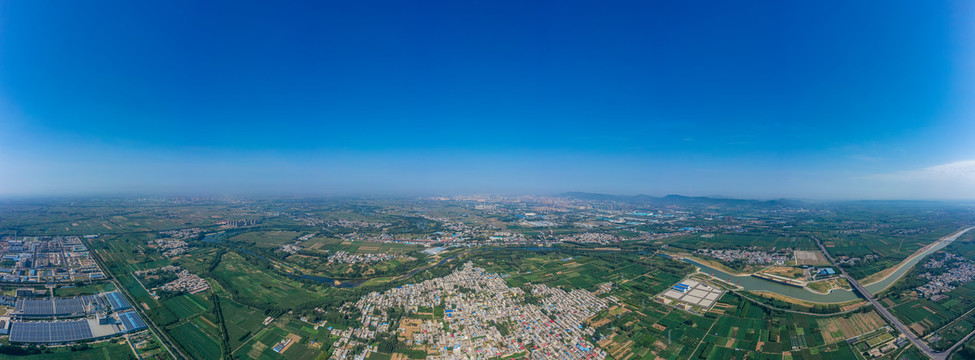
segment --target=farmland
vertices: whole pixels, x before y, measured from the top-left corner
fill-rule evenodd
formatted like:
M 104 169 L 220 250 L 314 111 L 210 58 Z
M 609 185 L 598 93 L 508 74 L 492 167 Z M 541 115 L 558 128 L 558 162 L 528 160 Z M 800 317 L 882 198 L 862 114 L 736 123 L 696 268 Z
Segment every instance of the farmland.
M 776 249 L 814 250 L 816 246 L 812 240 L 806 237 L 798 236 L 784 233 L 779 234 L 756 230 L 742 233 L 717 233 L 710 237 L 694 236 L 687 236 L 669 245 L 683 249 L 692 250 L 703 248 L 722 249 L 757 248 L 769 250 Z
M 790 314 L 770 314 L 762 308 L 741 300 L 735 294 L 727 293 L 706 316 L 695 316 L 683 311 L 657 305 L 646 307 L 632 306 L 608 312 L 601 317 L 597 315 L 593 323 L 599 333 L 607 337 L 600 343 L 612 356 L 641 358 L 650 355 L 671 359 L 700 358 L 719 359 L 744 356 L 751 358 L 768 358 L 781 359 L 783 353 L 814 359 L 857 359 L 845 341 L 826 341 L 821 334 L 820 319 Z
M 975 286 L 975 282 L 965 283 L 948 292 L 940 299 L 920 297 L 915 288 L 927 282 L 919 277 L 921 273 L 933 270 L 917 266 L 910 271 L 902 279 L 880 295 L 895 315 L 900 319 L 915 333 L 932 339 L 932 346 L 937 349 L 946 349 L 975 329 Z M 968 240 L 961 240 L 951 244 L 938 253 L 929 256 L 929 258 L 941 258 L 947 253 L 960 255 L 969 259 L 975 258 L 975 243 Z
M 229 358 L 264 359 L 328 357 L 338 336 L 328 329 L 358 328 L 359 313 L 340 311 L 342 305 L 371 293 L 445 276 L 467 261 L 490 272 L 503 273 L 508 286 L 524 289 L 535 283 L 568 290 L 582 289 L 613 300 L 612 306 L 584 322 L 596 330 L 593 342 L 614 359 L 666 358 L 854 359 L 861 353 L 887 344 L 886 324 L 871 308 L 856 301 L 832 304 L 805 302 L 768 292 L 729 291 L 704 315 L 653 302 L 653 297 L 688 277 L 701 281 L 715 281 L 686 262 L 673 260 L 665 254 L 694 254 L 697 249 L 729 249 L 717 255 L 775 256 L 774 262 L 750 264 L 747 268 L 792 279 L 806 279 L 804 273 L 826 265 L 812 238 L 822 238 L 830 250 L 848 258 L 879 255 L 894 257 L 909 253 L 956 225 L 959 214 L 942 211 L 940 219 L 911 220 L 908 212 L 885 223 L 873 221 L 854 210 L 768 213 L 736 209 L 732 216 L 700 215 L 682 210 L 672 217 L 648 212 L 617 212 L 579 207 L 572 211 L 548 212 L 544 219 L 532 213 L 545 211 L 519 205 L 489 206 L 449 202 L 399 202 L 390 200 L 250 202 L 223 204 L 206 199 L 206 204 L 184 210 L 182 205 L 78 209 L 54 215 L 50 223 L 18 213 L 0 220 L 14 222 L 7 232 L 36 231 L 70 222 L 90 230 L 99 226 L 105 230 L 85 240 L 121 289 L 171 343 L 166 345 L 192 359 Z M 911 294 L 913 271 L 880 296 L 894 313 L 938 348 L 946 348 L 974 329 L 975 288 L 967 284 L 950 291 L 947 298 L 934 301 Z M 177 277 L 144 273 L 170 265 L 203 279 L 210 287 L 193 293 L 159 290 L 159 284 Z M 70 283 L 54 289 L 57 296 L 92 294 L 116 288 L 114 281 Z M 385 350 L 372 358 L 422 357 L 419 350 L 385 342 Z M 433 306 L 397 324 L 416 332 L 420 325 L 402 326 L 421 318 L 446 318 L 444 306 Z M 975 257 L 975 236 L 967 235 L 943 251 Z M 808 283 L 810 289 L 821 292 L 850 288 L 841 278 Z M 883 267 L 885 259 L 858 262 L 859 276 Z M 743 295 L 769 307 L 821 314 L 852 311 L 835 317 L 775 311 L 748 300 Z M 166 254 L 160 244 L 183 242 L 181 251 Z M 733 272 L 716 256 L 700 262 Z M 285 339 L 293 341 L 279 353 L 271 349 Z M 165 355 L 165 349 L 157 344 L 145 354 Z M 902 347 L 892 353 L 910 358 L 915 353 Z M 436 245 L 445 248 L 438 254 L 421 252 Z M 651 231 L 668 231 L 666 237 Z
M 136 359 L 130 347 L 126 343 L 111 342 L 102 342 L 75 349 L 69 348 L 58 348 L 50 349 L 46 352 L 34 354 L 14 355 L 0 354 L 0 360 L 86 360 L 109 359 Z
M 807 265 L 814 266 L 831 265 L 820 250 L 797 250 L 795 253 L 795 257 L 798 265 Z

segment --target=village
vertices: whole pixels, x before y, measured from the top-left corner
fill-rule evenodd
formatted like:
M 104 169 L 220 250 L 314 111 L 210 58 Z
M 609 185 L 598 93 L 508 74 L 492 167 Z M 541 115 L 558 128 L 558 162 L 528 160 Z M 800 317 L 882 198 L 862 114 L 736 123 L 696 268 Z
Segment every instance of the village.
M 385 253 L 372 253 L 354 254 L 344 251 L 337 251 L 328 258 L 329 263 L 348 263 L 352 264 L 359 263 L 366 263 L 386 261 L 401 257 L 408 261 L 416 260 L 415 258 L 407 256 L 401 256 Z
M 956 288 L 975 279 L 975 264 L 963 257 L 950 253 L 945 253 L 943 257 L 930 259 L 922 266 L 927 269 L 945 269 L 944 272 L 936 275 L 929 272 L 922 273 L 918 277 L 923 279 L 927 279 L 929 282 L 914 289 L 925 297 L 929 298 L 933 301 L 937 301 L 944 298 L 946 293 Z
M 392 335 L 414 348 L 426 351 L 429 359 L 466 358 L 501 358 L 521 353 L 530 353 L 530 358 L 555 359 L 603 359 L 607 354 L 589 341 L 594 333 L 594 329 L 585 325 L 585 321 L 617 300 L 612 297 L 600 298 L 585 290 L 568 291 L 544 285 L 526 284 L 525 288 L 509 287 L 504 280 L 505 275 L 489 273 L 468 262 L 455 272 L 447 276 L 389 290 L 383 293 L 372 292 L 353 304 L 347 304 L 343 311 L 347 313 L 360 312 L 362 328 L 333 329 L 332 334 L 340 338 L 334 345 L 333 359 L 365 358 L 379 349 L 365 345 L 375 339 Z
M 786 262 L 792 260 L 791 254 L 779 253 L 775 253 L 759 250 L 722 249 L 697 249 L 695 253 L 717 259 L 727 263 L 739 261 L 754 265 L 762 265 L 767 264 L 782 265 Z
M 159 268 L 140 271 L 135 273 L 140 276 L 151 275 L 164 274 L 168 273 L 175 274 L 176 279 L 168 282 L 156 288 L 152 288 L 152 290 L 161 290 L 175 293 L 184 292 L 195 294 L 211 289 L 209 283 L 204 279 L 186 270 L 176 266 L 169 265 Z M 155 291 L 152 292 L 155 296 Z

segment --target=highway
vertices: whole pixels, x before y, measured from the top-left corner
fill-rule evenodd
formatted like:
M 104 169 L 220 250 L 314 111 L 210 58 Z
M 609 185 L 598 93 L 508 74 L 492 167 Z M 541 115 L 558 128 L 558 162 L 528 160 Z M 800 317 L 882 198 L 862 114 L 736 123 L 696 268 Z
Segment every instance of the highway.
M 919 338 L 912 332 L 897 318 L 892 314 L 873 297 L 871 293 L 864 288 L 858 281 L 849 275 L 842 267 L 836 266 L 833 259 L 825 247 L 818 238 L 814 238 L 817 244 L 830 263 L 837 269 L 838 269 L 843 277 L 847 278 L 850 283 L 866 300 L 872 304 L 878 313 L 882 316 L 907 338 L 914 345 L 928 356 L 936 360 L 946 360 L 951 352 L 935 352 L 926 342 Z

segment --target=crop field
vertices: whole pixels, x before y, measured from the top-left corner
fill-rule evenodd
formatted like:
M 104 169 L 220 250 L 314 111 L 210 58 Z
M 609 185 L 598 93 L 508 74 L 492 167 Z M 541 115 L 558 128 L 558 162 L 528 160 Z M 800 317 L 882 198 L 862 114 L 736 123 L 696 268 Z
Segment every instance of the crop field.
M 826 343 L 832 343 L 842 341 L 868 333 L 884 326 L 886 323 L 875 311 L 871 310 L 865 313 L 856 313 L 847 316 L 826 318 L 818 319 L 818 325 L 821 330 L 823 338 Z
M 104 236 L 90 241 L 92 249 L 99 252 L 111 272 L 118 274 L 126 274 L 142 270 L 168 265 L 170 262 L 159 254 L 147 248 L 147 241 L 151 239 L 151 235 L 138 233 L 115 236 Z
M 276 248 L 295 241 L 299 237 L 304 234 L 303 232 L 285 231 L 273 230 L 275 231 L 257 231 L 245 232 L 235 236 L 231 237 L 228 241 L 236 242 L 251 243 L 258 247 L 265 247 Z
M 330 249 L 332 245 L 337 245 L 343 242 L 343 240 L 339 238 L 333 237 L 329 237 L 321 235 L 317 235 L 303 243 L 305 247 L 311 250 L 326 250 Z
M 794 279 L 802 278 L 803 272 L 801 268 L 784 266 L 772 266 L 760 271 L 764 273 Z
M 932 345 L 939 347 L 946 345 L 952 340 L 957 341 L 961 337 L 953 337 L 958 333 L 975 330 L 969 319 L 975 314 L 967 313 L 975 308 L 975 282 L 969 282 L 943 294 L 947 297 L 937 301 L 932 301 L 927 298 L 918 298 L 913 292 L 914 288 L 928 282 L 918 277 L 920 273 L 926 271 L 918 265 L 910 271 L 900 280 L 883 293 L 879 294 L 889 306 L 892 313 L 900 319 L 917 334 L 926 335 L 946 325 L 953 325 L 941 332 L 943 340 Z M 942 251 L 953 253 L 970 259 L 975 257 L 975 243 L 967 242 L 954 242 Z M 956 324 L 951 324 L 954 320 L 958 320 Z
M 508 274 L 507 282 L 512 286 L 520 286 L 525 283 L 541 283 L 556 286 L 594 290 L 596 285 L 611 281 L 622 287 L 652 290 L 647 294 L 653 294 L 671 285 L 691 271 L 690 265 L 663 258 L 654 258 L 652 266 L 649 258 L 632 254 L 621 254 L 592 252 L 577 254 L 558 251 L 532 252 L 514 251 L 505 249 L 482 253 L 472 260 L 489 271 Z
M 314 330 L 310 325 L 299 320 L 291 318 L 276 319 L 270 326 L 259 331 L 234 352 L 235 356 L 242 359 L 313 359 L 323 351 L 330 348 L 332 339 L 327 333 L 327 329 Z M 271 349 L 275 344 L 290 336 L 298 336 L 302 339 L 289 347 L 285 354 L 278 354 Z
M 115 290 L 115 287 L 113 283 L 100 283 L 96 284 L 79 286 L 63 286 L 56 289 L 55 294 L 56 296 L 67 297 L 82 295 L 90 295 Z
M 783 352 L 790 352 L 794 358 L 811 359 L 856 359 L 854 352 L 841 338 L 828 341 L 820 334 L 819 319 L 802 315 L 778 314 L 771 316 L 763 308 L 741 300 L 735 295 L 727 293 L 707 316 L 698 316 L 657 304 L 647 304 L 641 307 L 629 306 L 601 312 L 591 322 L 599 334 L 607 336 L 598 344 L 614 358 L 629 359 L 651 358 L 678 359 L 698 358 L 713 359 L 747 358 L 760 359 L 782 359 Z
M 187 354 L 198 359 L 217 359 L 221 357 L 221 349 L 219 344 L 212 339 L 216 338 L 203 331 L 198 321 L 189 321 L 172 329 L 169 332 L 181 346 L 185 349 Z M 216 332 L 213 328 L 211 333 Z
M 209 306 L 210 302 L 202 299 L 199 295 L 194 295 L 184 294 L 168 299 L 163 302 L 163 305 L 171 311 L 179 318 L 185 319 L 209 310 Z
M 797 265 L 810 265 L 814 266 L 827 265 L 831 265 L 820 250 L 796 250 L 795 255 Z
M 279 305 L 308 303 L 318 299 L 322 296 L 304 288 L 302 284 L 277 274 L 259 268 L 234 251 L 224 254 L 221 261 L 212 274 L 222 285 L 245 303 L 260 304 L 275 304 Z
M 210 216 L 224 212 L 226 208 L 216 206 L 184 207 L 162 206 L 130 206 L 118 203 L 106 204 L 108 206 L 72 206 L 69 202 L 59 203 L 55 202 L 42 205 L 7 205 L 3 207 L 3 226 L 7 231 L 40 235 L 58 235 L 115 234 L 131 232 L 156 231 L 186 227 L 214 225 L 214 220 Z
M 962 308 L 955 310 L 929 300 L 924 298 L 905 302 L 891 308 L 891 311 L 918 335 L 925 335 L 938 328 L 946 324 L 964 312 Z
M 617 284 L 618 290 L 616 296 L 631 303 L 642 303 L 646 298 L 646 294 L 657 294 L 670 287 L 677 282 L 682 279 L 684 274 L 690 270 L 682 267 L 666 268 L 659 266 L 651 272 L 631 279 L 625 279 Z M 666 271 L 673 268 L 676 271 Z
M 547 228 L 526 228 L 514 214 L 536 211 L 531 203 L 504 205 L 491 211 L 477 211 L 480 203 L 466 202 L 459 205 L 425 205 L 425 199 L 391 207 L 382 201 L 315 203 L 310 207 L 301 200 L 282 202 L 243 202 L 214 207 L 208 200 L 193 206 L 111 206 L 34 208 L 42 215 L 8 214 L 0 207 L 5 232 L 103 234 L 88 241 L 138 307 L 187 354 L 198 359 L 229 357 L 248 359 L 314 358 L 328 353 L 334 340 L 327 327 L 348 328 L 356 317 L 335 311 L 341 303 L 390 286 L 439 277 L 468 260 L 493 272 L 506 273 L 509 286 L 537 283 L 571 289 L 596 290 L 603 283 L 612 282 L 605 295 L 620 300 L 589 320 L 603 349 L 614 359 L 856 359 L 856 353 L 845 339 L 863 337 L 856 345 L 864 345 L 884 322 L 871 309 L 836 317 L 817 317 L 769 311 L 732 293 L 725 294 L 708 313 L 696 314 L 653 302 L 652 297 L 692 273 L 692 265 L 652 255 L 666 245 L 681 253 L 703 248 L 749 248 L 795 254 L 797 260 L 765 271 L 792 278 L 802 275 L 800 265 L 821 266 L 827 262 L 811 239 L 820 237 L 835 256 L 877 255 L 881 260 L 860 262 L 850 272 L 861 278 L 893 264 L 933 240 L 957 229 L 960 217 L 940 211 L 898 213 L 885 205 L 866 210 L 810 207 L 809 211 L 689 211 L 687 216 L 666 217 L 654 224 L 607 219 L 604 210 L 559 212 L 561 224 Z M 618 233 L 630 237 L 645 236 L 638 231 L 667 232 L 687 228 L 730 230 L 600 245 L 581 242 L 567 242 L 552 246 L 534 245 L 455 247 L 437 257 L 417 254 L 422 246 L 378 242 L 383 233 L 399 238 L 436 232 L 453 233 L 429 217 L 448 217 L 457 223 L 483 227 L 485 219 L 507 232 L 519 232 L 541 242 L 580 232 Z M 975 285 L 965 285 L 937 303 L 907 295 L 886 296 L 896 314 L 923 335 L 937 332 L 943 340 L 934 342 L 934 348 L 946 347 L 975 328 Z M 213 289 L 196 295 L 161 293 L 157 301 L 143 287 L 133 272 L 174 264 L 206 279 Z M 161 229 L 203 227 L 204 233 L 223 232 L 204 241 L 190 237 L 185 254 L 167 257 L 151 244 Z M 414 256 L 416 261 L 400 258 L 374 263 L 327 263 L 327 258 L 339 250 L 355 254 L 382 253 Z M 102 285 L 58 288 L 58 295 L 88 294 L 108 289 Z M 277 248 L 311 232 L 319 234 L 300 244 L 302 250 L 290 255 Z M 298 339 L 283 355 L 270 349 L 284 338 Z M 353 287 L 334 287 L 302 275 L 330 277 Z M 975 256 L 974 232 L 958 241 L 971 247 L 954 249 Z M 837 285 L 830 281 L 809 285 L 824 291 Z M 444 316 L 443 306 L 427 309 L 431 317 Z M 372 356 L 371 360 L 388 360 L 394 351 Z M 242 219 L 255 220 L 242 225 L 220 223 Z M 428 268 L 439 260 L 456 255 L 452 261 Z M 86 359 L 88 349 L 71 358 Z
M 78 351 L 67 348 L 53 348 L 52 352 L 30 355 L 14 355 L 0 354 L 0 360 L 101 360 L 124 359 L 134 359 L 135 357 L 129 345 L 115 341 L 110 342 L 103 342 L 91 344 L 90 348 Z
M 180 267 L 184 268 L 192 273 L 199 274 L 209 271 L 209 268 L 213 261 L 216 255 L 221 250 L 214 248 L 197 248 L 199 249 L 194 249 L 186 254 L 179 257 L 178 260 Z
M 933 213 L 897 213 L 898 209 L 871 209 L 870 211 L 894 212 L 876 216 L 884 216 L 885 222 L 883 227 L 871 225 L 867 222 L 848 221 L 851 225 L 842 226 L 840 230 L 833 229 L 829 231 L 818 229 L 813 232 L 821 240 L 833 257 L 849 256 L 862 258 L 867 255 L 878 255 L 878 260 L 860 262 L 853 266 L 843 265 L 856 278 L 861 279 L 897 264 L 924 246 L 933 242 L 960 229 L 962 224 L 950 216 L 943 214 L 938 216 Z M 863 213 L 854 216 L 868 218 L 869 211 L 860 209 Z
M 222 301 L 222 307 L 224 320 L 227 328 L 231 347 L 235 348 L 239 346 L 248 338 L 260 328 L 264 319 L 263 313 L 240 304 L 228 299 Z
M 345 251 L 351 253 L 371 253 L 408 254 L 425 249 L 425 247 L 418 245 L 410 244 L 364 241 L 344 241 L 340 239 L 317 237 L 305 242 L 301 245 L 309 250 L 323 253 L 327 252 Z
M 684 237 L 669 245 L 692 251 L 698 249 L 704 248 L 719 249 L 736 249 L 741 248 L 756 247 L 768 250 L 774 249 L 779 250 L 789 248 L 799 250 L 814 250 L 816 247 L 815 243 L 807 237 L 783 234 L 776 234 L 765 231 L 750 231 L 741 233 L 725 233 L 709 234 L 713 237 L 705 237 L 697 234 Z
M 971 315 L 967 315 L 954 321 L 937 332 L 940 337 L 939 341 L 933 343 L 932 347 L 937 350 L 944 350 L 949 348 L 959 341 L 974 330 L 975 330 L 975 316 Z
M 867 341 L 867 345 L 870 347 L 876 347 L 876 346 L 892 339 L 893 339 L 893 336 L 888 333 L 883 333 L 880 335 L 872 338 Z
M 855 355 L 845 342 L 828 342 L 819 333 L 817 318 L 795 314 L 780 314 L 770 317 L 763 308 L 758 307 L 731 294 L 727 294 L 720 301 L 725 304 L 724 315 L 706 337 L 702 346 L 701 357 L 716 359 L 739 350 L 749 354 L 748 358 L 778 358 L 782 352 L 790 352 L 793 357 L 807 359 L 856 359 Z M 734 311 L 729 311 L 731 306 L 735 306 Z

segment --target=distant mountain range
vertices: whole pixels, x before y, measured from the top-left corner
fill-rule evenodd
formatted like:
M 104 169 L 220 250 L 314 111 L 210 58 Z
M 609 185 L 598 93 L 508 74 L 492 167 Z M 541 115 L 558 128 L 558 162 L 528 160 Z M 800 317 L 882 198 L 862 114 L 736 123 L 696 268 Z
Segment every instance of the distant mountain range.
M 679 195 L 667 195 L 663 197 L 656 197 L 648 195 L 617 195 L 581 192 L 565 192 L 557 196 L 590 201 L 610 201 L 635 204 L 644 204 L 660 206 L 718 207 L 802 207 L 810 205 L 801 201 L 788 199 L 764 200 L 741 199 L 714 197 L 695 197 Z

